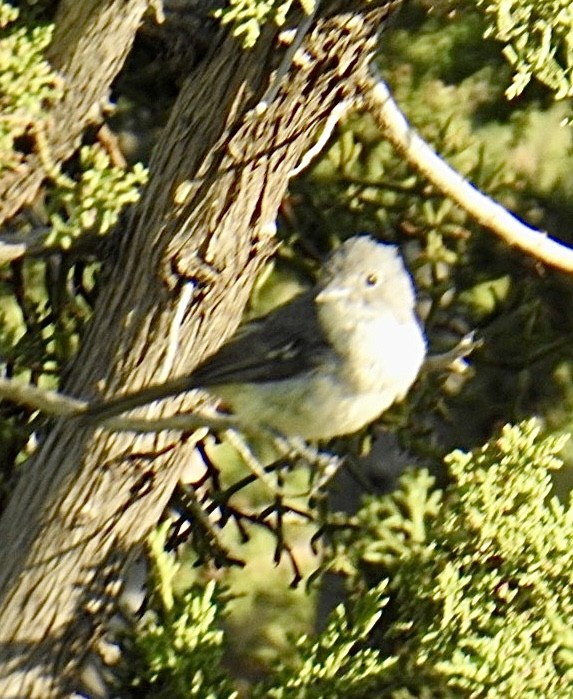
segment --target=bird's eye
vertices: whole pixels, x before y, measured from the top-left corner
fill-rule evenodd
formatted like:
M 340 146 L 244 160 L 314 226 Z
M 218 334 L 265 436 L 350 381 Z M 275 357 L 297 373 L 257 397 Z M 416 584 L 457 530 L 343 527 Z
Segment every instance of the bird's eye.
M 366 284 L 371 287 L 376 285 L 379 281 L 378 276 L 374 273 L 370 273 L 366 278 Z

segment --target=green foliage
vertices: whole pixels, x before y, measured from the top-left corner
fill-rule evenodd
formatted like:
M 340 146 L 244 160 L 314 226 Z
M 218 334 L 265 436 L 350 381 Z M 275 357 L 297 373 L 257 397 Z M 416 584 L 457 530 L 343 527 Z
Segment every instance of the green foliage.
M 573 565 L 573 497 L 567 507 L 551 494 L 551 473 L 562 465 L 557 456 L 566 439 L 541 437 L 538 424 L 532 421 L 504 428 L 499 436 L 472 453 L 455 451 L 446 459 L 452 480 L 445 492 L 433 489 L 433 479 L 423 470 L 405 474 L 396 492 L 379 498 L 370 497 L 346 530 L 337 536 L 338 551 L 331 567 L 349 571 L 350 602 L 334 609 L 324 630 L 314 638 L 301 636 L 291 656 L 251 690 L 249 696 L 273 699 L 404 699 L 446 697 L 502 696 L 514 699 L 566 699 L 573 693 L 573 639 L 568 625 L 573 611 L 570 588 Z M 212 583 L 177 594 L 172 583 L 178 569 L 172 555 L 164 553 L 165 528 L 153 540 L 152 555 L 155 584 L 151 607 L 144 615 L 136 631 L 132 684 L 142 692 L 137 696 L 170 697 L 233 697 L 232 686 L 219 669 L 223 645 L 220 623 L 224 602 Z
M 353 571 L 349 608 L 338 608 L 323 634 L 300 640 L 279 671 L 252 693 L 262 697 L 421 697 L 458 696 L 564 697 L 572 695 L 573 655 L 570 589 L 573 514 L 549 495 L 549 477 L 560 442 L 540 440 L 533 425 L 522 425 L 472 454 L 456 453 L 448 459 L 453 483 L 444 493 L 433 489 L 433 480 L 423 471 L 405 476 L 395 494 L 370 501 L 352 521 L 354 534 L 342 540 L 332 567 Z M 425 428 L 422 441 L 427 451 L 442 439 L 432 458 L 445 450 L 447 422 L 456 444 L 476 444 L 476 434 L 490 433 L 492 424 L 524 413 L 572 410 L 548 391 L 556 365 L 565 390 L 572 393 L 573 373 L 570 353 L 571 293 L 566 284 L 526 263 L 485 234 L 397 158 L 367 117 L 354 117 L 345 123 L 311 176 L 294 184 L 292 201 L 303 201 L 295 233 L 320 248 L 321 240 L 367 230 L 400 244 L 410 263 L 422 296 L 431 300 L 424 319 L 434 350 L 445 346 L 440 329 L 478 328 L 486 349 L 471 357 L 477 376 L 462 392 L 468 412 L 441 397 L 442 387 L 430 386 L 431 401 L 412 400 Z M 437 10 L 399 25 L 385 35 L 383 65 L 397 98 L 416 127 L 466 176 L 524 217 L 567 236 L 570 213 L 571 132 L 560 128 L 565 106 L 542 107 L 548 93 L 526 91 L 517 105 L 499 102 L 512 76 L 494 41 L 482 41 L 487 26 L 472 2 L 451 19 Z M 176 591 L 177 563 L 163 551 L 163 534 L 152 543 L 155 587 L 151 604 L 136 630 L 130 689 L 136 697 L 234 697 L 235 689 L 222 670 L 224 600 L 213 584 Z M 0 271 L 0 353 L 6 373 L 55 384 L 62 365 L 71 356 L 88 313 L 94 267 L 87 267 L 87 289 L 66 251 L 54 265 L 34 259 Z M 50 166 L 50 153 L 41 150 L 44 109 L 60 97 L 61 86 L 42 58 L 51 28 L 20 26 L 15 8 L 0 2 L 0 168 L 17 166 L 22 156 L 17 147 L 36 148 Z M 62 252 L 89 232 L 106 233 L 116 220 L 121 206 L 133 202 L 146 175 L 140 168 L 125 174 L 96 146 L 89 146 L 63 167 L 52 166 L 43 201 L 46 222 L 54 229 L 49 243 Z M 546 34 L 522 30 L 557 5 L 539 3 L 499 36 L 516 50 L 517 83 L 538 68 L 533 52 L 544 37 L 545 57 L 560 64 L 569 51 L 562 23 Z M 218 13 L 247 46 L 254 43 L 266 21 L 283 22 L 292 0 L 258 3 L 240 0 Z M 0 466 L 22 451 L 28 433 L 27 416 L 4 404 L 0 426 Z M 242 587 L 269 608 L 282 590 L 257 564 L 262 548 L 251 551 Z M 226 495 L 220 512 L 248 531 L 236 513 L 245 505 Z M 275 555 L 285 552 L 281 528 L 276 528 Z M 561 97 L 566 83 L 546 82 Z M 245 625 L 266 616 L 255 608 Z M 494 15 L 502 3 L 481 3 Z M 308 14 L 312 3 L 301 3 Z
M 493 36 L 505 44 L 504 54 L 515 71 L 512 84 L 507 91 L 508 98 L 512 98 L 520 94 L 534 77 L 541 81 L 551 89 L 558 100 L 573 96 L 573 16 L 569 2 L 558 0 L 480 0 L 477 6 L 484 9 L 487 14 L 492 16 L 495 25 L 489 28 L 486 36 Z
M 222 25 L 231 24 L 233 35 L 241 39 L 243 45 L 246 49 L 254 46 L 262 30 L 262 25 L 268 22 L 274 22 L 277 26 L 281 26 L 285 23 L 287 15 L 293 4 L 293 0 L 230 0 L 225 7 L 215 11 L 214 16 L 220 19 Z M 298 0 L 298 4 L 307 15 L 313 12 L 316 0 Z
M 453 481 L 444 494 L 430 490 L 431 480 L 424 471 L 404 475 L 397 493 L 368 501 L 355 520 L 355 533 L 345 541 L 349 557 L 368 580 L 389 579 L 388 592 L 392 600 L 378 628 L 378 645 L 395 659 L 384 681 L 388 689 L 378 697 L 419 696 L 419 691 L 430 690 L 430 696 L 498 696 L 527 699 L 570 697 L 573 691 L 573 653 L 567 622 L 573 615 L 570 574 L 573 569 L 573 498 L 567 507 L 552 496 L 550 472 L 562 465 L 556 455 L 565 444 L 562 438 L 541 439 L 538 426 L 532 421 L 503 429 L 501 435 L 473 453 L 453 452 L 447 459 Z M 353 582 L 359 591 L 363 577 L 357 576 Z
M 178 566 L 173 555 L 163 550 L 167 528 L 163 525 L 151 538 L 151 551 L 153 594 L 150 606 L 134 630 L 132 650 L 126 664 L 129 669 L 129 683 L 138 697 L 181 699 L 192 697 L 203 699 L 233 699 L 238 696 L 222 669 L 223 639 L 221 624 L 226 602 L 212 581 L 205 586 L 195 584 L 182 593 L 175 592 L 174 581 L 178 574 Z M 295 664 L 282 664 L 266 682 L 253 686 L 251 696 L 279 699 L 338 697 L 360 697 L 372 682 L 377 685 L 380 674 L 392 660 L 385 661 L 378 650 L 364 647 L 388 600 L 385 591 L 386 583 L 382 583 L 368 592 L 348 611 L 341 605 L 332 613 L 326 629 L 315 639 L 303 635 L 296 643 L 293 652 L 297 659 Z
M 379 651 L 365 646 L 388 601 L 385 589 L 387 585 L 383 582 L 376 587 L 368 591 L 347 611 L 341 604 L 331 615 L 327 627 L 317 638 L 301 637 L 296 645 L 297 658 L 296 666 L 281 666 L 270 680 L 254 689 L 253 697 L 273 699 L 323 699 L 328 696 L 334 699 L 351 699 L 361 697 L 374 696 L 379 680 L 393 660 L 384 660 Z
M 5 169 L 17 167 L 23 158 L 17 147 L 18 139 L 28 135 L 34 138 L 41 138 L 42 120 L 46 115 L 48 106 L 62 97 L 62 82 L 44 58 L 43 53 L 51 38 L 53 25 L 32 26 L 18 22 L 19 14 L 17 9 L 5 2 L 0 2 L 0 120 L 0 173 Z
M 85 232 L 105 234 L 115 225 L 123 208 L 139 199 L 141 186 L 146 183 L 148 172 L 141 164 L 137 163 L 130 172 L 112 164 L 108 155 L 101 147 L 96 145 L 81 147 L 79 158 L 79 173 L 73 178 L 58 176 L 57 184 L 48 197 L 47 208 L 51 232 L 45 244 L 66 249 Z
M 197 584 L 179 595 L 174 591 L 173 584 L 178 567 L 173 555 L 164 551 L 164 546 L 168 522 L 151 537 L 151 562 L 153 566 L 152 576 L 154 593 L 150 605 L 135 629 L 133 663 L 129 665 L 132 673 L 131 685 L 137 688 L 137 697 L 147 696 L 154 699 L 235 699 L 238 695 L 222 670 L 223 636 L 220 626 L 224 604 L 213 580 L 202 587 Z
M 0 29 L 4 29 L 7 25 L 13 22 L 17 19 L 18 15 L 18 10 L 13 6 L 5 2 L 0 2 Z

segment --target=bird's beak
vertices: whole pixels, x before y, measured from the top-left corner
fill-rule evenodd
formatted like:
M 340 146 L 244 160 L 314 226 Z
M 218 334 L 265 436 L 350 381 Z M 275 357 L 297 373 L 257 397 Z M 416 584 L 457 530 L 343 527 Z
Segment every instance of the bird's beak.
M 315 299 L 317 303 L 322 303 L 334 301 L 338 301 L 346 298 L 350 295 L 350 291 L 348 287 L 334 286 L 329 286 L 324 289 L 318 293 Z

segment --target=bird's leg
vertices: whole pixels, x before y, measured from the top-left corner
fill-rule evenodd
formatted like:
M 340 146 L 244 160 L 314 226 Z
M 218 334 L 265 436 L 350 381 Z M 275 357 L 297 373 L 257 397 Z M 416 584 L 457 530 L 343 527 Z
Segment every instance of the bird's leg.
M 278 484 L 271 479 L 268 472 L 266 472 L 264 466 L 247 443 L 241 433 L 234 429 L 228 429 L 224 431 L 227 440 L 238 453 L 247 467 L 267 488 L 273 497 L 282 496 L 282 490 Z

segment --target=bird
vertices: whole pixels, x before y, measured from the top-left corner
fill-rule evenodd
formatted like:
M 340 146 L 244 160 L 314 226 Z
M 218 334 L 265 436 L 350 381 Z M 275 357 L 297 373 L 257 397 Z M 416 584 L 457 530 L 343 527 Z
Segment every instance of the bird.
M 415 310 L 415 294 L 412 280 L 396 247 L 364 234 L 345 239 L 328 257 L 319 271 L 315 285 L 261 317 L 244 322 L 233 336 L 189 374 L 130 393 L 89 404 L 84 415 L 91 421 L 102 422 L 132 409 L 194 389 L 203 389 L 221 402 L 248 429 L 268 429 L 287 437 L 297 437 L 309 441 L 323 441 L 357 432 L 375 420 L 394 403 L 403 399 L 416 379 L 426 356 L 426 339 Z

